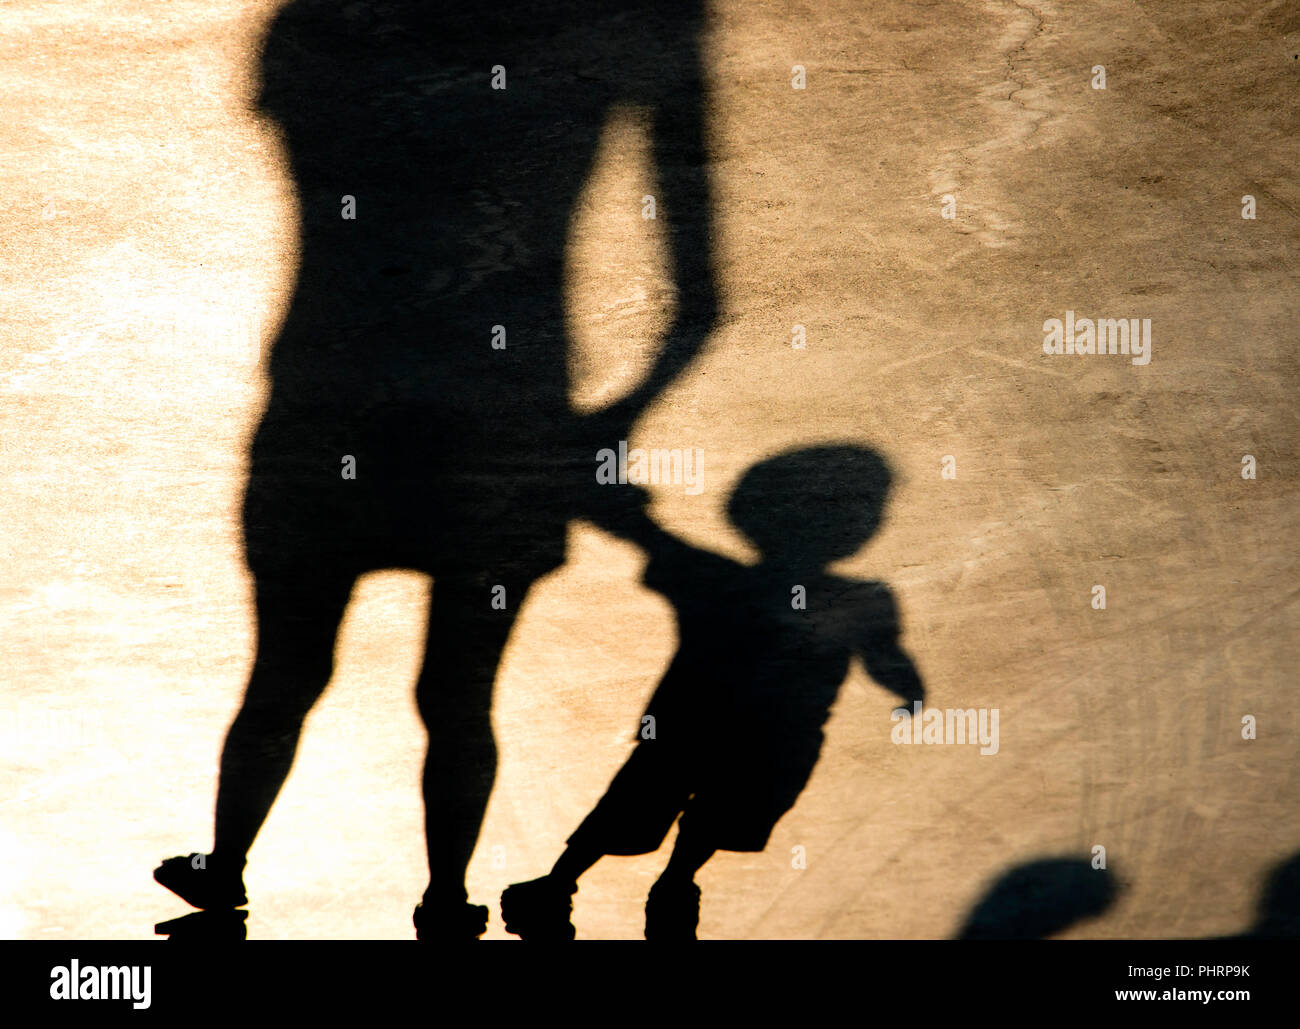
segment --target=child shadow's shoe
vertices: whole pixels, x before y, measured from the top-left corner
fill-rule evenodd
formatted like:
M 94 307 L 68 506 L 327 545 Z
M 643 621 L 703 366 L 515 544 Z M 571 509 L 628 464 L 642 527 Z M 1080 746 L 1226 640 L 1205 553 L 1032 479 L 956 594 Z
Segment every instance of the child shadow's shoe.
M 486 906 L 461 903 L 440 907 L 433 907 L 421 902 L 416 907 L 412 916 L 418 941 L 442 941 L 477 940 L 486 930 L 488 911 Z
M 155 880 L 195 907 L 202 909 L 232 909 L 248 904 L 242 876 L 242 869 L 216 859 L 211 855 L 192 854 L 165 859 L 153 873 Z
M 646 904 L 645 939 L 659 941 L 695 940 L 699 919 L 700 889 L 694 882 L 682 883 L 659 880 L 651 888 Z
M 501 910 L 506 930 L 526 941 L 558 942 L 574 940 L 576 933 L 571 921 L 572 909 L 572 894 L 578 889 L 574 883 L 564 884 L 547 876 L 538 879 L 509 886 L 501 895 Z

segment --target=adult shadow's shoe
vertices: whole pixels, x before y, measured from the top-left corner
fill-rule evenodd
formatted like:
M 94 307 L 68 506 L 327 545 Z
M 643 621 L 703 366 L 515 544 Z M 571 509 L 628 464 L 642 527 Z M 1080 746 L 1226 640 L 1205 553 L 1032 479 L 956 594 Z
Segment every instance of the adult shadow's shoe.
M 478 939 L 486 930 L 488 911 L 487 906 L 462 903 L 441 907 L 433 907 L 421 902 L 416 907 L 412 916 L 418 941 L 449 941 L 471 939 Z
M 195 907 L 202 909 L 233 909 L 247 904 L 246 890 L 242 878 L 242 868 L 227 864 L 210 855 L 193 854 L 165 859 L 153 873 L 155 880 Z
M 173 941 L 242 941 L 247 939 L 248 910 L 214 910 L 196 912 L 156 924 L 154 928 L 155 934 L 164 936 Z

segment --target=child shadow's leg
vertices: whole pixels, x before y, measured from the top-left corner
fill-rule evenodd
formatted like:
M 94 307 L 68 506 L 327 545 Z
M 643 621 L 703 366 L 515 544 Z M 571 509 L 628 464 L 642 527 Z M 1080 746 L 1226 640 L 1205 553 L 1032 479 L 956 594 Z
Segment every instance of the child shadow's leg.
M 714 846 L 704 841 L 687 823 L 680 828 L 669 863 L 651 890 L 646 905 L 645 939 L 650 940 L 695 940 L 699 917 L 700 890 L 694 882 L 694 876 L 716 851 Z
M 577 880 L 606 853 L 580 829 L 571 839 L 550 873 L 538 879 L 511 885 L 501 895 L 501 911 L 506 930 L 526 941 L 556 942 L 573 940 L 577 934 L 572 922 L 572 897 L 577 891 Z
M 241 708 L 230 728 L 223 749 L 215 817 L 215 843 L 212 855 L 168 859 L 155 872 L 155 879 L 192 904 L 205 909 L 238 906 L 246 902 L 242 880 L 246 856 L 290 770 L 304 719 L 332 677 L 334 639 L 355 579 L 350 574 L 296 573 L 258 577 L 256 589 L 257 619 L 257 653 Z
M 572 895 L 577 892 L 577 879 L 605 855 L 643 855 L 657 850 L 691 794 L 680 755 L 659 741 L 642 741 L 616 775 L 600 801 L 569 839 L 566 848 L 548 876 L 511 886 L 502 894 L 501 907 L 507 930 L 526 940 L 574 939 L 575 931 L 571 923 Z
M 693 882 L 695 875 L 716 852 L 716 848 L 704 842 L 687 828 L 680 831 L 668 863 L 658 882 L 673 884 L 685 884 Z
M 435 579 L 424 665 L 417 686 L 417 705 L 429 735 L 423 778 L 426 838 L 430 881 L 415 919 L 420 938 L 478 936 L 486 926 L 487 908 L 468 904 L 464 881 L 494 781 L 497 759 L 491 719 L 492 693 L 500 659 L 528 585 L 508 584 L 506 609 L 493 608 L 491 585 L 473 579 L 448 576 Z

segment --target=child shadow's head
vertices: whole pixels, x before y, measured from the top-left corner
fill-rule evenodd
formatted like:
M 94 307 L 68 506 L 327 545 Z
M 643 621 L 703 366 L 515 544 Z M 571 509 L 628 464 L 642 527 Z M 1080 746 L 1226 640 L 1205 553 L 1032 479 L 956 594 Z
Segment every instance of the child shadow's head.
M 853 445 L 824 445 L 785 453 L 753 465 L 742 477 L 728 501 L 727 512 L 730 519 L 761 552 L 765 561 L 817 569 L 854 553 L 877 531 L 891 479 L 890 469 L 884 459 L 871 449 Z

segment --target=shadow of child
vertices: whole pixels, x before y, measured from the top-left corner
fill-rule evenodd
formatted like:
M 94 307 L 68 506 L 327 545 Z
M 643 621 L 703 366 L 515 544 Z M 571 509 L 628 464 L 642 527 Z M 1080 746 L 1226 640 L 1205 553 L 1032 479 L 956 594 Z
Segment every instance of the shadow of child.
M 649 556 L 644 582 L 664 595 L 675 608 L 679 629 L 679 648 L 642 717 L 636 747 L 547 877 L 507 888 L 501 900 L 507 929 L 527 939 L 572 938 L 571 901 L 579 877 L 602 856 L 654 853 L 680 815 L 679 831 L 670 861 L 646 900 L 646 939 L 695 939 L 700 895 L 693 876 L 716 850 L 761 852 L 778 820 L 793 806 L 816 766 L 824 736 L 822 729 L 855 656 L 878 683 L 907 703 L 924 698 L 921 678 L 900 645 L 897 608 L 885 583 L 851 579 L 831 573 L 826 566 L 856 552 L 877 531 L 891 475 L 880 455 L 858 446 L 821 446 L 778 455 L 748 470 L 729 499 L 728 516 L 762 554 L 759 564 L 746 565 L 685 543 L 663 530 L 641 509 L 610 518 L 605 527 L 640 544 Z

